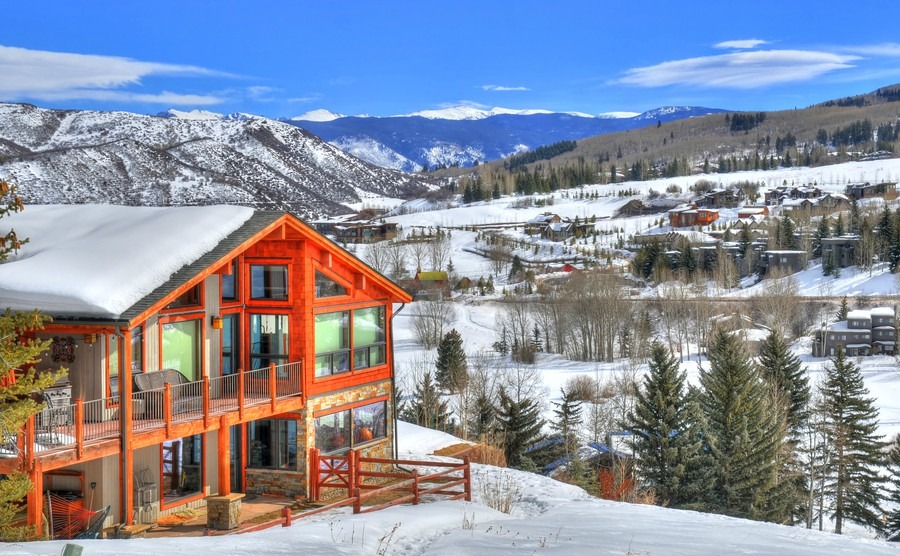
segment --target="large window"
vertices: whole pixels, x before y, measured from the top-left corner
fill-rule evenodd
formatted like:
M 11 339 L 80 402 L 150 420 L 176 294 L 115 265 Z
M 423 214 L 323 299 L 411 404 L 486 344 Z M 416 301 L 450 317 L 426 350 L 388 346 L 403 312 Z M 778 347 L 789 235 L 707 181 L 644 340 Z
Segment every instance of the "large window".
M 196 435 L 175 440 L 163 442 L 161 449 L 163 506 L 171 505 L 180 499 L 202 493 L 203 489 L 203 458 L 202 435 Z
M 386 437 L 386 401 L 381 401 L 322 416 L 315 419 L 316 437 L 316 447 L 326 453 L 332 453 L 339 452 L 362 445 L 368 442 Z
M 248 433 L 248 466 L 254 468 L 297 469 L 297 424 L 295 420 L 273 419 L 250 422 L 247 427 Z
M 107 369 L 107 396 L 112 397 L 112 403 L 118 403 L 119 387 L 119 368 L 120 364 L 119 360 L 118 337 L 114 334 L 108 334 L 106 337 L 106 342 L 108 346 Z
M 383 306 L 354 310 L 353 316 L 354 369 L 360 369 L 385 363 L 385 310 Z
M 166 309 L 172 309 L 176 308 L 197 306 L 201 305 L 201 286 L 197 284 L 186 292 L 181 295 L 168 305 L 167 304 Z
M 288 269 L 287 265 L 251 265 L 251 274 L 250 278 L 251 286 L 251 298 L 257 300 L 267 299 L 268 300 L 288 300 Z
M 349 350 L 349 329 L 350 311 L 341 311 L 315 315 L 315 349 L 316 355 L 315 376 L 321 377 L 350 371 Z
M 250 314 L 250 347 L 251 369 L 259 369 L 272 364 L 280 365 L 288 362 L 289 350 L 288 326 L 289 320 L 288 315 L 256 314 Z
M 200 352 L 201 324 L 199 320 L 186 320 L 188 321 L 170 322 L 162 324 L 162 352 L 163 368 L 170 368 L 178 370 L 191 381 L 199 380 L 201 373 L 199 356 Z
M 228 375 L 237 372 L 240 363 L 239 350 L 239 346 L 240 314 L 229 314 L 223 316 L 222 341 L 222 375 Z
M 134 373 L 140 372 L 143 368 L 143 326 L 137 326 L 131 330 L 131 372 Z

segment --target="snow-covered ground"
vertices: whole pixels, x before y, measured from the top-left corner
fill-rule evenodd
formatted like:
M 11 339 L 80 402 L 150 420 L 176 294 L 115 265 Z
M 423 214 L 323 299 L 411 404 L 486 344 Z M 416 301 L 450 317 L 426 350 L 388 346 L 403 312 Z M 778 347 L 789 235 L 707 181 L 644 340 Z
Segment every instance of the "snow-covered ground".
M 150 555 L 168 554 L 257 556 L 307 554 L 413 555 L 446 556 L 498 554 L 632 555 L 651 556 L 747 554 L 760 555 L 897 555 L 898 547 L 889 543 L 695 512 L 606 501 L 590 497 L 583 490 L 539 475 L 482 465 L 473 464 L 473 501 L 428 501 L 418 506 L 402 506 L 368 514 L 354 515 L 346 508 L 296 521 L 290 528 L 275 527 L 262 532 L 227 536 L 154 539 L 77 541 L 84 549 L 83 555 Z M 419 454 L 458 441 L 448 435 L 400 423 L 400 451 L 404 454 Z M 65 541 L 2 545 L 0 553 L 10 556 L 58 556 Z M 516 501 L 509 515 L 485 505 L 484 487 L 508 486 Z

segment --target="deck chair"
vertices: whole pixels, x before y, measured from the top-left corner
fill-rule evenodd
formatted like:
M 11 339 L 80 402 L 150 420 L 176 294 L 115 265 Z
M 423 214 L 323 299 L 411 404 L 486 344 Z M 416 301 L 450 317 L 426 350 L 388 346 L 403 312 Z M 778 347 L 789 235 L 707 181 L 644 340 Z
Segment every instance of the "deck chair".
M 74 536 L 73 539 L 97 539 L 103 527 L 104 523 L 111 511 L 111 506 L 107 505 L 105 508 L 94 513 L 89 519 L 89 525 L 84 531 Z
M 47 433 L 51 443 L 54 445 L 62 444 L 60 434 L 60 429 L 69 425 L 68 415 L 65 407 L 55 406 L 52 398 L 45 393 L 42 399 L 46 405 L 45 409 L 41 413 L 42 427 Z

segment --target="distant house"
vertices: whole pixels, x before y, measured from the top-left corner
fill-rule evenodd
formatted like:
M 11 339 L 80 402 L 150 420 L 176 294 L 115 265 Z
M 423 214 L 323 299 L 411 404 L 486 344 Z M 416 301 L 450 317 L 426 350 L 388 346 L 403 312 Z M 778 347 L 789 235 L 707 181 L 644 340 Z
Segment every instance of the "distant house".
M 449 277 L 447 271 L 418 271 L 415 276 L 412 283 L 413 294 L 418 297 L 430 297 L 438 294 L 445 298 L 450 298 L 450 290 Z
M 845 268 L 855 264 L 855 254 L 859 241 L 859 237 L 855 235 L 844 236 L 831 238 L 824 238 L 821 240 L 823 261 L 833 256 L 833 264 L 838 268 Z
M 558 215 L 550 212 L 545 212 L 534 217 L 526 221 L 524 228 L 525 233 L 529 235 L 538 236 L 543 235 L 544 230 L 548 225 L 561 222 L 563 218 Z
M 580 236 L 582 237 L 593 232 L 594 228 L 594 224 L 586 221 L 582 221 L 578 219 L 574 220 L 551 213 L 547 212 L 534 217 L 525 223 L 524 230 L 528 235 L 538 236 L 551 241 L 563 241 L 572 237 Z
M 313 222 L 313 226 L 318 232 L 328 236 L 340 243 L 351 244 L 365 244 L 392 239 L 397 236 L 397 223 L 363 220 L 354 220 L 355 215 L 341 219 L 324 220 Z
M 759 274 L 764 275 L 776 270 L 786 274 L 792 274 L 805 269 L 808 255 L 807 251 L 803 250 L 765 250 L 759 260 Z
M 850 199 L 845 195 L 837 193 L 827 193 L 817 199 L 816 206 L 821 209 L 827 209 L 831 212 L 848 209 L 850 206 Z
M 716 189 L 705 193 L 694 200 L 694 204 L 698 207 L 711 208 L 732 208 L 737 206 L 740 199 L 740 192 L 734 189 Z
M 663 213 L 684 203 L 685 201 L 681 199 L 664 197 L 659 197 L 654 199 L 631 199 L 616 211 L 615 216 L 620 217 L 640 216 Z
M 687 227 L 708 225 L 718 219 L 718 210 L 699 208 L 693 204 L 682 206 L 668 211 L 669 222 L 672 227 Z
M 765 205 L 782 205 L 786 200 L 812 199 L 822 196 L 822 190 L 815 186 L 779 186 L 764 193 Z
M 748 316 L 735 312 L 733 313 L 716 315 L 710 319 L 711 330 L 723 330 L 728 333 L 739 337 L 752 355 L 758 355 L 761 346 L 763 342 L 770 333 L 771 329 L 764 325 L 755 322 Z
M 738 209 L 737 218 L 742 219 L 760 215 L 764 216 L 769 214 L 769 210 L 767 206 L 751 205 L 747 205 Z
M 838 347 L 842 347 L 848 356 L 892 355 L 896 353 L 897 334 L 894 309 L 889 307 L 879 307 L 867 310 L 855 310 L 848 313 L 846 320 L 826 325 L 815 333 L 815 340 L 813 344 L 813 356 L 828 357 L 834 356 Z
M 867 198 L 876 198 L 881 197 L 890 200 L 896 198 L 896 182 L 884 182 L 876 184 L 872 184 L 868 182 L 858 183 L 850 184 L 845 187 L 845 194 L 849 197 L 857 200 Z

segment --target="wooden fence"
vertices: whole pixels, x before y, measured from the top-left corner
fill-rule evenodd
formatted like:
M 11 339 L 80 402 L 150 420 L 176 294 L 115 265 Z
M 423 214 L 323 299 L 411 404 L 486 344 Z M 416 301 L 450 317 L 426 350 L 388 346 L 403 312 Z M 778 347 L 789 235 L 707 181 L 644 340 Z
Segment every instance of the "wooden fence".
M 354 449 L 342 456 L 321 455 L 319 449 L 313 448 L 309 452 L 310 485 L 311 499 L 316 501 L 321 498 L 323 488 L 346 490 L 346 496 L 330 504 L 293 514 L 289 508 L 283 508 L 281 518 L 236 531 L 240 533 L 258 531 L 279 525 L 289 527 L 293 520 L 345 506 L 352 506 L 354 514 L 371 512 L 406 503 L 419 504 L 422 497 L 428 495 L 445 496 L 452 500 L 464 499 L 471 502 L 471 470 L 468 455 L 459 463 L 361 457 Z M 398 491 L 407 493 L 379 504 L 367 505 L 366 502 L 389 493 Z M 403 467 L 445 468 L 433 473 L 420 474 L 417 468 L 406 472 Z M 364 482 L 368 477 L 391 481 L 386 484 L 373 484 Z M 393 471 L 377 471 L 388 467 Z

